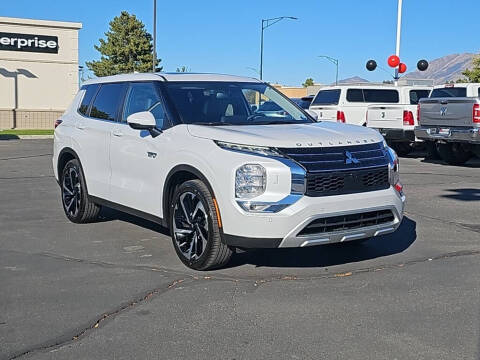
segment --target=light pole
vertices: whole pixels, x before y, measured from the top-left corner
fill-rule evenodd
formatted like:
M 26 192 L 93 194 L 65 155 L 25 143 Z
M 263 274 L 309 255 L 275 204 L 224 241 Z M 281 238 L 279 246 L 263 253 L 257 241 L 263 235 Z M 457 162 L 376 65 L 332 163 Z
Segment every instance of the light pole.
M 156 15 L 157 1 L 155 0 L 153 2 L 153 51 L 152 68 L 152 72 L 155 73 L 156 67 Z
M 402 1 L 404 0 L 398 0 L 397 15 L 397 24 L 396 45 L 396 56 L 400 58 L 400 49 L 401 31 L 402 11 Z M 398 83 L 399 75 L 398 67 L 396 67 L 395 70 L 395 81 L 396 85 Z
M 330 56 L 322 55 L 318 56 L 318 57 L 327 59 L 328 60 L 334 64 L 336 65 L 336 76 L 335 85 L 338 85 L 338 74 L 339 60 L 331 57 Z
M 261 26 L 261 44 L 260 65 L 260 80 L 264 79 L 263 78 L 263 59 L 264 37 L 264 30 L 267 28 L 284 19 L 287 19 L 298 20 L 298 18 L 289 16 L 284 16 L 280 17 L 267 19 L 262 19 Z

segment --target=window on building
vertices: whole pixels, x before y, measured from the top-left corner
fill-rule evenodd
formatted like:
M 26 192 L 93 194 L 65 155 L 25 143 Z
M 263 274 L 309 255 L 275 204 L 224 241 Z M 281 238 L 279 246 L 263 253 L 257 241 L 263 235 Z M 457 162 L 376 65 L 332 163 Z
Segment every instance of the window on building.
M 110 120 L 115 120 L 117 115 L 118 108 L 125 89 L 125 83 L 112 83 L 110 84 L 102 84 L 92 105 L 90 113 L 90 117 L 101 119 Z

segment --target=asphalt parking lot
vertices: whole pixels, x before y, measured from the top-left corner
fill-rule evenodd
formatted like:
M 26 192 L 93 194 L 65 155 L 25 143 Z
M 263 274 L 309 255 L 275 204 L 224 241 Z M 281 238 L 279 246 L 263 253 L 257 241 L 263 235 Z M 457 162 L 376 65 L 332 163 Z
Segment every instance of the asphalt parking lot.
M 0 140 L 0 359 L 26 358 L 45 359 L 448 359 L 480 359 L 480 161 L 475 160 L 460 168 L 424 160 L 420 155 L 401 159 L 401 174 L 408 200 L 405 219 L 397 233 L 373 239 L 362 245 L 344 244 L 303 249 L 259 251 L 237 254 L 227 268 L 209 272 L 193 272 L 179 261 L 164 230 L 151 223 L 110 210 L 103 211 L 102 221 L 92 224 L 78 225 L 68 222 L 61 207 L 59 191 L 51 170 L 52 140 Z

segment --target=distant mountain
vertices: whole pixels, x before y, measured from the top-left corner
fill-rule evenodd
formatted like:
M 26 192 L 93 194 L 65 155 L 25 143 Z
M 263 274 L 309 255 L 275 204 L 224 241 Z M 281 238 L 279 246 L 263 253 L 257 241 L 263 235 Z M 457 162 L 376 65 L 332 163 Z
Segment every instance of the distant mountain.
M 355 77 L 352 77 L 344 79 L 338 81 L 339 84 L 343 84 L 360 83 L 368 83 L 369 81 L 365 79 L 358 76 L 353 76 Z
M 472 66 L 472 60 L 475 54 L 469 53 L 463 53 L 461 54 L 453 54 L 429 61 L 429 66 L 427 70 L 423 72 L 417 71 L 411 72 L 405 75 L 405 78 L 410 79 L 433 79 L 435 84 L 443 84 L 450 81 L 455 81 L 463 77 L 462 72 L 466 69 Z

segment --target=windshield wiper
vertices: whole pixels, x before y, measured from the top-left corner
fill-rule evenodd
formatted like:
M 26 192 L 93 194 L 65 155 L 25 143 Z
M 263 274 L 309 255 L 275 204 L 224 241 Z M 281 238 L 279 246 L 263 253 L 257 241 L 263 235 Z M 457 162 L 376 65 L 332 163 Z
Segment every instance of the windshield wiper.
M 214 126 L 228 126 L 233 125 L 233 124 L 225 122 L 197 122 L 199 123 L 194 123 L 191 125 L 197 125 Z
M 259 125 L 263 125 L 280 124 L 293 124 L 300 123 L 302 122 L 290 121 L 275 120 L 272 120 L 268 121 L 264 121 L 255 123 L 255 124 Z
M 248 121 L 253 120 L 259 117 L 269 117 L 261 113 L 255 113 L 250 115 L 245 119 Z

